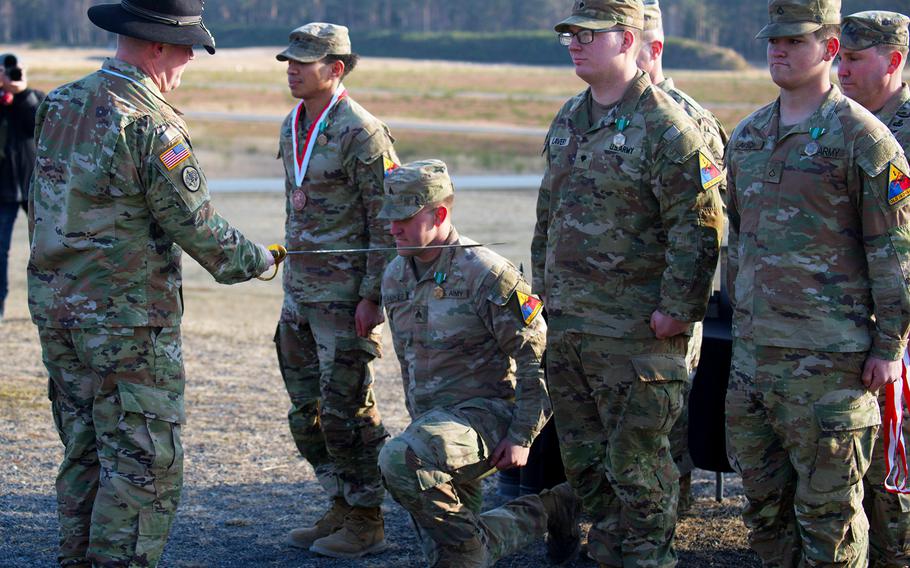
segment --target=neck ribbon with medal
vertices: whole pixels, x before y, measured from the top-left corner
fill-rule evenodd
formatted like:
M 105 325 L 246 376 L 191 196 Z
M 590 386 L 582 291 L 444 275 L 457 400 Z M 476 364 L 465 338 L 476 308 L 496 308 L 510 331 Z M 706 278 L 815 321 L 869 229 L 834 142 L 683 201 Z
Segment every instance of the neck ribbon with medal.
M 436 286 L 434 289 L 433 294 L 436 299 L 442 299 L 445 295 L 445 291 L 442 286 L 447 279 L 447 274 L 444 272 L 440 272 L 438 271 L 434 273 L 434 279 Z
M 820 147 L 817 141 L 826 131 L 826 129 L 821 127 L 812 127 L 809 133 L 812 141 L 806 145 L 804 152 L 806 156 L 811 157 L 815 156 L 820 151 Z
M 303 100 L 299 102 L 294 111 L 292 127 L 292 136 L 296 187 L 291 197 L 292 204 L 295 210 L 299 211 L 303 210 L 307 202 L 307 196 L 301 187 L 307 171 L 314 147 L 314 143 L 324 145 L 329 141 L 324 132 L 328 115 L 337 103 L 347 96 L 347 91 L 340 82 L 330 101 L 313 122 L 308 131 L 302 147 L 298 139 L 298 125 L 302 113 L 305 109 Z

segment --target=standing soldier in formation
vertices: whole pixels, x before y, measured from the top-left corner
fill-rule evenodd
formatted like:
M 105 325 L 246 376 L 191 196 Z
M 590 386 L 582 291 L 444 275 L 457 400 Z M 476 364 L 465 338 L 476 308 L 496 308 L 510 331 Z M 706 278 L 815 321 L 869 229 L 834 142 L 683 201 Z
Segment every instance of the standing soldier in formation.
M 838 76 L 844 93 L 870 111 L 889 128 L 905 152 L 910 146 L 910 89 L 903 81 L 902 77 L 908 51 L 908 16 L 892 12 L 868 11 L 845 17 L 842 25 L 840 62 L 838 68 Z M 900 568 L 910 565 L 910 495 L 892 494 L 884 489 L 885 472 L 881 435 L 875 446 L 875 453 L 864 479 L 864 509 L 870 524 L 870 565 L 874 568 Z M 910 442 L 910 419 L 903 422 L 905 441 Z M 885 413 L 885 397 L 883 391 L 879 396 L 880 411 Z
M 275 337 L 280 369 L 291 400 L 288 423 L 298 450 L 311 465 L 333 503 L 327 513 L 311 527 L 290 531 L 289 544 L 332 557 L 355 558 L 385 549 L 384 526 L 380 508 L 384 495 L 377 459 L 387 434 L 382 424 L 372 389 L 372 360 L 380 355 L 382 309 L 379 304 L 382 272 L 392 253 L 379 252 L 366 255 L 296 255 L 286 264 L 283 279 L 285 298 Z M 286 63 L 290 92 L 301 101 L 287 117 L 281 128 L 280 151 L 286 174 L 286 244 L 297 250 L 391 247 L 392 240 L 378 214 L 382 205 L 384 173 L 398 166 L 388 128 L 349 97 L 341 81 L 357 64 L 346 27 L 327 23 L 309 23 L 290 33 L 290 46 L 276 57 Z
M 752 546 L 766 566 L 866 566 L 869 526 L 863 511 L 863 478 L 871 459 L 874 440 L 881 421 L 875 391 L 899 378 L 910 324 L 910 293 L 906 275 L 910 260 L 910 182 L 907 163 L 900 146 L 884 125 L 830 83 L 831 66 L 839 50 L 840 0 L 769 0 L 770 22 L 757 36 L 766 39 L 771 78 L 781 88 L 778 100 L 754 112 L 737 127 L 728 146 L 729 277 L 734 308 L 734 352 L 727 401 L 727 420 L 732 462 L 742 476 L 748 503 L 744 515 Z
M 644 19 L 642 0 L 577 0 L 569 17 L 555 27 L 568 49 L 577 73 L 591 88 L 566 102 L 552 124 L 546 143 L 547 168 L 539 194 L 537 223 L 532 245 L 534 287 L 548 303 L 548 379 L 567 477 L 595 521 L 589 533 L 589 554 L 603 566 L 642 565 L 664 567 L 676 565 L 674 544 L 679 474 L 671 456 L 668 436 L 681 411 L 689 373 L 689 341 L 694 323 L 703 320 L 718 256 L 722 209 L 717 188 L 723 177 L 697 124 L 636 65 Z
M 549 408 L 541 361 L 545 345 L 546 325 L 540 315 L 543 306 L 512 264 L 489 249 L 459 235 L 452 224 L 454 190 L 444 162 L 429 160 L 403 166 L 386 179 L 388 194 L 380 216 L 388 220 L 400 254 L 387 268 L 381 286 L 400 365 L 411 425 L 382 449 L 380 463 L 385 483 L 393 497 L 409 512 L 417 528 L 429 564 L 436 568 L 486 568 L 504 556 L 518 551 L 549 530 L 548 554 L 557 563 L 571 558 L 579 548 L 577 521 L 578 503 L 567 483 L 537 495 L 518 498 L 499 508 L 481 514 L 482 492 L 480 479 L 495 470 L 519 467 L 526 464 L 530 446 L 548 418 Z
M 663 58 L 665 37 L 659 0 L 644 0 L 644 29 L 642 35 L 642 44 L 637 60 L 638 67 L 648 74 L 653 84 L 670 95 L 699 126 L 710 150 L 712 163 L 720 168 L 723 161 L 727 135 L 720 121 L 709 111 L 705 109 L 688 95 L 676 87 L 672 79 L 665 76 L 663 70 Z M 689 509 L 691 490 L 691 473 L 694 468 L 688 445 L 688 398 L 690 383 L 687 383 L 683 398 L 683 409 L 669 436 L 672 455 L 675 463 L 680 472 L 680 487 L 679 512 Z M 690 365 L 694 370 L 697 366 L 701 347 L 702 327 L 700 322 L 693 329 L 690 351 L 692 359 Z M 724 181 L 718 184 L 718 191 L 723 197 L 726 185 L 724 177 Z
M 184 421 L 184 373 L 181 350 L 181 255 L 184 250 L 222 283 L 242 282 L 262 273 L 275 262 L 270 251 L 249 241 L 215 212 L 184 122 L 163 95 L 178 87 L 196 44 L 214 53 L 214 40 L 202 23 L 201 0 L 134 1 L 90 7 L 88 15 L 93 24 L 119 35 L 116 56 L 104 63 L 101 70 L 53 91 L 39 109 L 37 120 L 37 160 L 30 199 L 29 232 L 31 247 L 28 269 L 29 306 L 40 337 L 55 425 L 66 449 L 56 482 L 60 535 L 59 564 L 68 568 L 157 566 L 182 492 L 183 456 L 180 433 Z

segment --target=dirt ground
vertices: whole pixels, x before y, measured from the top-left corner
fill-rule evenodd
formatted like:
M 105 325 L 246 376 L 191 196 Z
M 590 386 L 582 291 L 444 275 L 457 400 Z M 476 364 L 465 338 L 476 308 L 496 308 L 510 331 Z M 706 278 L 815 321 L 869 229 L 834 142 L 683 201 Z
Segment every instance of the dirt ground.
M 297 457 L 285 421 L 288 402 L 275 361 L 271 340 L 281 301 L 280 284 L 256 282 L 229 287 L 217 285 L 190 259 L 185 259 L 186 312 L 183 326 L 188 423 L 184 430 L 185 460 L 185 491 L 161 566 L 165 568 L 266 567 L 419 567 L 423 559 L 404 511 L 389 499 L 385 505 L 389 551 L 358 562 L 320 559 L 282 544 L 287 531 L 317 518 L 326 502 L 309 466 Z M 0 326 L 0 481 L 0 567 L 49 567 L 54 565 L 57 528 L 53 482 L 62 447 L 52 426 L 35 327 L 29 321 L 25 298 L 26 228 L 24 214 L 17 223 L 11 260 L 11 295 L 7 303 L 7 318 Z M 714 474 L 698 472 L 694 485 L 696 499 L 692 514 L 679 522 L 677 543 L 682 567 L 733 566 L 744 568 L 760 565 L 747 546 L 739 512 L 744 502 L 736 476 L 727 475 L 727 498 L 721 505 L 714 502 Z M 527 267 L 536 194 L 532 192 L 482 192 L 460 191 L 454 217 L 463 234 L 480 240 L 509 242 L 497 250 Z M 283 206 L 280 195 L 219 195 L 213 198 L 219 210 L 252 238 L 265 242 L 281 241 Z M 385 357 L 377 362 L 376 393 L 386 426 L 394 435 L 408 424 L 393 350 L 386 332 Z M 534 568 L 547 565 L 544 546 L 540 544 L 500 562 L 499 567 Z M 501 502 L 492 479 L 487 486 L 487 507 Z M 585 560 L 575 565 L 589 567 L 595 563 Z

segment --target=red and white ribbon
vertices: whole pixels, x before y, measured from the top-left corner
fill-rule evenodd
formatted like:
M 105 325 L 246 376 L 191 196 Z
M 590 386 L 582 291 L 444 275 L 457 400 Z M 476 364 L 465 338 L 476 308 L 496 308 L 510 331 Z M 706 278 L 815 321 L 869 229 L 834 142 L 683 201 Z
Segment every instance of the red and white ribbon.
M 347 96 L 347 91 L 340 82 L 330 101 L 311 125 L 307 133 L 303 148 L 300 148 L 297 132 L 300 116 L 304 109 L 304 103 L 302 99 L 295 108 L 292 129 L 293 150 L 295 159 L 295 180 L 298 187 L 302 184 L 308 168 L 315 142 L 330 111 L 340 100 Z
M 883 420 L 885 460 L 887 474 L 884 483 L 885 490 L 892 493 L 910 494 L 910 473 L 908 473 L 908 461 L 904 438 L 902 434 L 903 416 L 904 405 L 910 405 L 910 377 L 908 377 L 908 368 L 910 368 L 910 354 L 905 353 L 903 359 L 901 378 L 898 382 L 892 383 L 886 386 L 886 405 Z

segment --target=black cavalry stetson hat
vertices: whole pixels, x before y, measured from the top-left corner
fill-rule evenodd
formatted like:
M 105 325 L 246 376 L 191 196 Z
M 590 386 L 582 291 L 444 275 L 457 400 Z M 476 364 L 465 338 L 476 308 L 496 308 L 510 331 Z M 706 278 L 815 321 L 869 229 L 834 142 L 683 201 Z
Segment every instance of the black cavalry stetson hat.
M 212 35 L 202 22 L 202 13 L 204 9 L 204 0 L 121 0 L 120 4 L 104 4 L 93 6 L 88 9 L 88 16 L 92 23 L 101 28 L 117 34 L 150 41 L 179 45 L 202 45 L 212 55 L 215 51 L 215 42 Z

